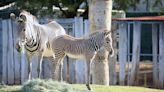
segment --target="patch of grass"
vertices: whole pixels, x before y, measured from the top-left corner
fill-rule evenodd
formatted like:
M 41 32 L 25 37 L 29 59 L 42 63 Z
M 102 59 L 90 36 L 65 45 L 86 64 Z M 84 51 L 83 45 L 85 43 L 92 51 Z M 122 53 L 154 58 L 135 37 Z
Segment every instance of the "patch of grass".
M 92 91 L 93 92 L 164 92 L 164 90 L 153 89 L 141 87 L 129 86 L 110 86 L 96 85 L 91 85 Z M 73 84 L 73 87 L 79 89 L 79 90 L 83 90 L 83 91 L 87 90 L 87 89 L 85 85 L 77 84 Z
M 0 91 L 1 92 L 18 92 L 19 89 L 20 91 L 21 86 L 3 86 L 5 85 L 1 86 Z
M 46 80 L 34 79 L 36 80 L 32 80 L 25 83 L 24 85 L 20 86 L 10 86 L 0 85 L 0 92 L 164 92 L 164 90 L 153 89 L 141 87 L 127 86 L 111 86 L 95 85 L 91 85 L 92 91 L 88 91 L 86 85 L 84 84 L 68 84 L 64 82 L 59 82 L 50 80 Z
M 0 89 L 5 87 L 5 85 L 0 84 Z

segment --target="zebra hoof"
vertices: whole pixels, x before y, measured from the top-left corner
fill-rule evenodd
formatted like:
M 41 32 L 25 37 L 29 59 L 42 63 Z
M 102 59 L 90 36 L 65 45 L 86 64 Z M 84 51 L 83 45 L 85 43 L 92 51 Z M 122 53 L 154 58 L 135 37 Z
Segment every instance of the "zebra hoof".
M 91 87 L 89 86 L 91 85 L 86 84 L 88 90 L 92 91 Z

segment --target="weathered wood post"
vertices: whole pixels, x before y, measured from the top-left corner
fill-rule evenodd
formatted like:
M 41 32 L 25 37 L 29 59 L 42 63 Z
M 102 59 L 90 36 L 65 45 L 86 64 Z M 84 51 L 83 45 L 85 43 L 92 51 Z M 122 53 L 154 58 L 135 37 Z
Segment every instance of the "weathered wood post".
M 32 71 L 31 71 L 31 78 L 33 79 L 33 78 L 38 78 L 38 70 L 37 70 L 37 67 L 38 67 L 38 62 L 40 61 L 38 60 L 38 55 L 33 55 L 31 63 L 32 62 Z M 43 74 L 43 67 L 42 67 L 42 71 L 41 71 L 41 78 L 43 78 L 43 75 L 42 75 Z M 43 63 L 42 63 L 43 64 Z M 42 65 L 43 66 L 43 65 Z
M 3 64 L 2 72 L 3 76 L 2 74 L 2 79 L 5 84 L 7 83 L 8 84 L 14 84 L 14 60 L 13 45 L 14 42 L 13 37 L 13 33 L 11 20 L 3 20 L 2 23 L 3 28 L 2 26 L 3 34 L 3 62 L 2 60 Z
M 127 26 L 125 22 L 121 22 L 119 26 L 119 67 L 120 65 L 119 74 L 119 84 L 121 85 L 125 85 L 125 81 L 126 71 L 125 73 L 126 69 L 127 55 L 127 43 L 128 45 L 127 41 L 128 43 L 127 38 Z
M 0 67 L 1 67 L 0 74 L 0 81 L 2 84 L 2 63 L 3 57 L 2 59 L 3 55 L 3 52 L 2 54 L 3 49 L 2 45 L 3 47 L 3 36 L 2 32 L 3 34 L 2 27 L 2 19 L 0 17 L 0 33 L 1 39 L 0 37 L 1 41 L 0 46 L 1 46 L 0 51 L 1 51 L 0 58 L 1 56 Z
M 141 40 L 140 42 L 141 37 L 140 39 L 141 35 L 141 25 L 139 21 L 135 21 L 134 23 L 133 32 L 133 51 L 132 60 L 132 64 L 130 76 L 130 80 L 128 84 L 130 85 L 134 85 L 135 80 L 136 76 L 138 76 L 139 65 L 140 57 L 140 44 Z
M 86 65 L 84 61 L 85 60 L 80 59 L 82 60 L 76 60 L 76 66 L 75 64 L 76 69 L 75 67 L 76 73 L 76 77 L 75 75 L 76 81 L 76 83 L 85 83 L 85 73 L 86 75 L 85 69 L 86 69 L 85 65 Z M 82 37 L 84 33 L 83 30 L 83 18 L 81 17 L 75 17 L 75 37 Z
M 159 86 L 160 88 L 164 88 L 164 22 L 162 22 L 161 24 L 160 22 L 160 26 L 159 37 Z
M 118 33 L 117 28 L 117 24 L 113 23 L 112 24 L 112 29 L 111 27 L 112 31 L 112 33 L 113 45 L 112 43 L 114 51 L 114 55 L 112 58 L 109 54 L 108 58 L 109 62 L 108 61 L 109 69 L 109 78 L 110 82 L 109 80 L 109 85 L 116 85 L 117 81 L 116 65 L 117 64 L 118 50 L 117 44 L 118 40 Z
M 8 72 L 8 84 L 14 84 L 14 60 L 13 62 L 14 58 L 13 55 L 14 57 L 13 53 L 14 55 L 13 50 L 13 40 L 14 42 L 13 37 L 13 32 L 11 22 L 11 20 L 6 21 L 8 22 L 8 38 L 9 36 L 8 43 L 8 50 L 7 48 L 8 52 L 7 50 L 8 56 L 7 54 L 8 58 L 8 68 L 7 66 L 8 70 L 7 68 Z
M 14 45 L 13 46 L 14 60 L 14 78 L 15 84 L 20 84 L 21 83 L 20 78 L 21 80 L 21 71 L 20 73 L 21 68 L 20 70 L 21 64 L 21 59 L 20 54 L 16 49 L 15 47 L 16 43 L 17 31 L 16 33 L 17 29 L 16 24 L 15 22 L 12 22 L 13 36 Z
M 2 82 L 5 84 L 7 84 L 7 61 L 8 63 L 7 58 L 7 39 L 8 41 L 7 32 L 7 22 L 8 21 L 4 20 L 2 22 L 2 34 L 3 38 L 2 36 L 3 42 L 2 40 L 3 46 L 3 50 L 2 48 L 3 52 L 2 50 L 3 54 L 3 56 L 2 59 L 3 57 L 2 62 Z
M 152 47 L 153 61 L 153 79 L 154 87 L 156 87 L 157 89 L 158 85 L 158 73 L 159 75 L 158 70 L 158 40 L 157 36 L 158 30 L 158 25 L 156 24 L 152 24 Z
M 89 33 L 89 22 L 90 21 L 86 20 L 84 22 L 84 35 L 88 35 Z M 85 76 L 84 84 L 86 82 L 87 78 L 87 65 L 85 65 L 85 75 L 84 78 Z M 92 70 L 91 72 L 93 72 Z
M 25 47 L 24 46 L 25 44 L 21 46 L 21 84 L 22 84 L 27 80 L 28 68 L 27 69 L 28 63 L 26 58 Z

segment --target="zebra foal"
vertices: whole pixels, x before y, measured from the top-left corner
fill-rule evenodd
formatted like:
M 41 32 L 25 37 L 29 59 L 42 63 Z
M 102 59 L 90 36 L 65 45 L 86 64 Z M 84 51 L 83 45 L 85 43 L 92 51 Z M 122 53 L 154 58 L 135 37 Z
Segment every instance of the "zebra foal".
M 69 57 L 78 59 L 81 58 L 85 58 L 87 63 L 87 81 L 86 85 L 89 90 L 91 90 L 90 83 L 90 78 L 91 74 L 90 72 L 91 64 L 95 56 L 98 51 L 99 50 L 103 47 L 105 47 L 110 53 L 112 57 L 114 53 L 114 51 L 112 45 L 112 39 L 110 35 L 110 31 L 105 31 L 107 32 L 97 32 L 92 34 L 87 38 L 77 38 L 67 35 L 63 35 L 58 37 L 53 40 L 52 45 L 51 47 L 54 54 L 55 61 L 53 62 L 57 63 L 55 69 L 54 68 L 55 72 L 54 76 L 55 75 L 56 75 L 59 68 L 60 63 L 62 63 L 65 56 L 67 55 Z

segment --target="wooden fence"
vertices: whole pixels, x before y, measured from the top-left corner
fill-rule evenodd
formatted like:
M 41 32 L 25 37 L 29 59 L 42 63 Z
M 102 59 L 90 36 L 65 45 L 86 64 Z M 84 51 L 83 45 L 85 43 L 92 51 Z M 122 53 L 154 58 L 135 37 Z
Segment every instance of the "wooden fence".
M 22 83 L 28 79 L 28 70 L 27 66 L 28 62 L 21 62 L 21 54 L 16 51 L 15 46 L 16 30 L 16 25 L 9 19 L 5 20 L 0 20 L 0 30 L 2 37 L 1 43 L 2 45 L 2 59 L 0 63 L 1 67 L 2 65 L 1 72 L 2 82 L 6 84 L 20 84 L 22 81 Z M 67 81 L 71 83 L 85 83 L 86 79 L 86 65 L 84 61 L 85 60 L 78 60 L 70 59 L 66 57 L 64 61 L 63 77 L 65 81 Z M 77 37 L 80 37 L 86 34 L 88 34 L 88 21 L 83 19 L 82 17 L 74 17 L 76 18 L 66 19 L 60 19 L 55 21 L 58 21 L 66 30 L 67 34 Z M 44 57 L 43 65 L 42 78 L 51 78 L 52 76 L 52 66 L 51 61 L 49 61 L 45 58 Z M 32 70 L 33 68 L 32 74 L 32 78 L 37 78 L 37 66 L 38 60 L 37 56 L 34 56 L 32 59 Z M 46 21 L 45 20 L 41 20 L 41 23 L 46 23 Z M 74 62 L 77 61 L 79 62 Z
M 0 81 L 1 81 L 6 84 L 18 84 L 22 83 L 28 79 L 28 75 L 27 63 L 29 62 L 21 62 L 21 54 L 16 51 L 15 46 L 16 31 L 17 30 L 15 25 L 11 20 L 7 19 L 8 20 L 0 20 L 0 41 L 1 39 L 0 46 L 1 46 L 0 51 L 2 51 L 2 53 L 0 53 L 1 58 L 0 65 L 1 69 L 0 70 Z M 131 78 L 126 78 L 125 66 L 127 62 L 130 62 L 130 55 L 132 54 L 133 58 L 132 61 L 136 63 L 133 64 L 134 67 L 130 67 L 131 72 L 133 68 L 137 67 L 139 61 L 139 57 L 140 57 L 142 53 L 140 53 L 140 34 L 142 33 L 138 33 L 137 29 L 140 29 L 140 25 L 138 22 L 134 22 L 133 25 L 133 36 L 134 34 L 132 43 L 133 45 L 133 51 L 134 52 L 130 53 L 130 23 L 121 22 L 119 25 L 118 31 L 120 35 L 119 36 L 119 45 L 118 43 L 119 51 L 118 55 L 119 61 L 119 78 L 119 82 L 121 85 L 125 85 L 125 80 Z M 153 72 L 153 76 L 154 80 L 158 77 L 156 82 L 159 83 L 159 81 L 163 87 L 164 82 L 161 81 L 164 80 L 163 64 L 164 66 L 163 59 L 163 42 L 164 36 L 161 34 L 164 34 L 163 29 L 163 23 L 160 23 L 159 29 L 160 35 L 159 33 L 159 37 L 157 40 L 157 33 L 153 33 L 152 37 L 153 49 L 152 47 L 153 53 L 152 52 L 154 65 Z M 86 63 L 82 60 L 76 60 L 66 57 L 64 61 L 64 65 L 63 74 L 64 81 L 66 81 L 70 83 L 85 83 L 86 79 Z M 67 34 L 77 37 L 80 37 L 89 33 L 88 29 L 89 25 L 88 20 L 83 20 L 83 18 L 81 17 L 74 17 L 76 18 L 64 19 L 59 19 L 55 21 L 59 22 L 66 30 Z M 52 65 L 51 61 L 50 61 L 45 58 L 44 58 L 42 74 L 42 78 L 46 79 L 47 78 L 51 78 L 52 76 Z M 38 59 L 35 55 L 32 59 L 32 76 L 33 78 L 37 78 L 37 67 Z M 150 24 L 153 24 L 153 31 L 151 32 L 157 32 L 158 26 L 156 26 L 152 23 Z M 41 23 L 45 23 L 49 21 L 46 20 L 40 20 Z M 129 73 L 128 75 L 132 75 L 133 72 Z M 157 58 L 159 62 L 159 66 L 157 63 Z M 158 50 L 159 48 L 159 53 L 157 54 Z M 116 81 L 118 81 L 116 77 Z M 115 63 L 113 66 L 116 65 Z M 117 48 L 117 46 L 114 47 Z
M 164 41 L 164 22 L 162 21 L 121 21 L 117 22 L 119 23 L 119 60 L 120 65 L 119 74 L 119 78 L 120 78 L 119 82 L 121 85 L 125 85 L 125 81 L 126 73 L 125 68 L 127 61 L 130 62 L 128 66 L 129 67 L 128 72 L 128 77 L 127 79 L 128 85 L 134 85 L 136 81 L 134 81 L 139 79 L 139 73 L 143 73 L 142 71 L 140 72 L 139 66 L 141 63 L 141 56 L 151 56 L 152 58 L 153 64 L 151 73 L 152 72 L 153 72 L 151 77 L 153 78 L 149 81 L 152 81 L 153 84 L 150 86 L 153 86 L 157 88 L 164 88 L 164 47 L 163 45 Z M 153 42 L 150 44 L 145 45 L 147 46 L 151 46 L 152 53 L 148 54 L 149 53 L 144 53 L 141 48 L 142 48 L 142 46 L 141 41 L 145 38 L 140 36 L 142 36 L 142 32 L 144 32 L 145 31 L 149 31 L 150 34 L 146 34 L 152 37 L 150 38 L 152 39 L 147 39 Z M 153 28 L 150 30 L 144 30 L 140 29 L 146 24 L 148 24 L 150 25 L 148 26 Z M 132 32 L 134 33 L 130 35 L 130 32 Z M 132 53 L 130 50 L 131 47 L 132 49 Z M 144 42 L 148 41 L 146 40 L 142 41 Z M 132 45 L 130 48 L 130 44 L 132 44 Z M 131 27 L 132 29 L 129 28 Z M 131 37 L 132 39 L 129 38 Z M 130 41 L 131 39 L 131 43 Z M 130 64 L 131 62 L 131 66 Z

